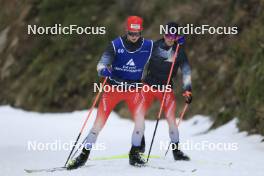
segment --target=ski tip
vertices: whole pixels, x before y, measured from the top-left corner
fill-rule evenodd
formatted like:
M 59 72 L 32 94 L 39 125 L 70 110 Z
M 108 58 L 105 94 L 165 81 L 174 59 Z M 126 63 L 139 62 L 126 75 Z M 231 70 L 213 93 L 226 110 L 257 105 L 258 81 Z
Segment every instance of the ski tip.
M 23 170 L 27 173 L 31 173 L 31 171 L 27 169 L 25 169 Z
M 192 172 L 192 173 L 197 171 L 197 169 L 194 169 L 190 171 Z
M 23 170 L 27 173 L 31 173 L 44 172 L 51 172 L 58 171 L 62 171 L 68 169 L 65 167 L 53 167 L 55 168 L 41 169 L 25 169 Z

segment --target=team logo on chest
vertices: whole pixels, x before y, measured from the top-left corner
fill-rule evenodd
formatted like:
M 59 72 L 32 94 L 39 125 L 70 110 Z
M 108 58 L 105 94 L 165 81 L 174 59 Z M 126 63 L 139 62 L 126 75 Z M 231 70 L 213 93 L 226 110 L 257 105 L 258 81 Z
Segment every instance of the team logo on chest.
M 137 69 L 136 63 L 135 62 L 133 58 L 132 58 L 128 60 L 125 65 L 123 65 L 122 69 L 124 70 L 122 71 L 131 72 L 139 72 L 143 69 Z
M 131 59 L 125 64 L 131 66 L 135 66 L 134 60 L 132 59 Z

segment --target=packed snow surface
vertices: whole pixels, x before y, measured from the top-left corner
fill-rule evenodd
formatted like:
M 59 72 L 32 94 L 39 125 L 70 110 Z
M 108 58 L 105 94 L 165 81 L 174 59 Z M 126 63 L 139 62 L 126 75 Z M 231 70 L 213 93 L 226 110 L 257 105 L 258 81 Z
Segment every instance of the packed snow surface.
M 92 152 L 86 167 L 71 171 L 58 171 L 50 173 L 44 172 L 28 174 L 23 169 L 39 169 L 63 166 L 69 153 L 68 146 L 70 142 L 75 140 L 88 113 L 87 111 L 81 111 L 70 113 L 42 113 L 28 112 L 12 108 L 8 106 L 2 106 L 0 109 L 0 134 L 1 138 L 0 147 L 0 175 L 6 176 L 37 175 L 59 175 L 63 176 L 68 175 L 79 176 L 83 175 L 104 176 L 124 176 L 128 175 L 139 176 L 179 176 L 183 175 L 202 176 L 250 176 L 248 175 L 260 176 L 264 176 L 264 143 L 261 141 L 263 137 L 258 135 L 249 135 L 245 132 L 239 132 L 236 126 L 237 120 L 235 119 L 223 126 L 214 130 L 208 132 L 211 122 L 208 117 L 197 115 L 190 119 L 181 123 L 179 127 L 182 150 L 191 157 L 191 162 L 181 161 L 174 162 L 171 150 L 164 159 L 164 156 L 169 139 L 167 122 L 163 120 L 160 121 L 151 156 L 160 158 L 150 158 L 149 163 L 150 167 L 135 168 L 129 165 L 127 157 L 115 159 L 116 156 L 127 154 L 131 146 L 131 136 L 133 129 L 133 122 L 129 119 L 120 118 L 114 111 L 110 116 L 104 128 L 98 138 L 96 147 Z M 146 120 L 146 129 L 145 133 L 146 141 L 146 154 L 148 150 L 155 125 L 155 121 Z M 95 118 L 96 110 L 94 110 L 80 141 L 81 142 L 87 134 Z

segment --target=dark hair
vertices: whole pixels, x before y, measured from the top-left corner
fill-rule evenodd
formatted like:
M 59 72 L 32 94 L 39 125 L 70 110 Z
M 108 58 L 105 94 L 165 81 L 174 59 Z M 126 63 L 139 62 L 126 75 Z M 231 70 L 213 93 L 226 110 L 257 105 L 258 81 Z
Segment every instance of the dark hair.
M 180 26 L 176 23 L 174 22 L 170 22 L 166 24 L 168 26 L 168 30 L 169 29 L 173 27 L 178 28 Z
M 171 34 L 171 30 L 172 31 L 175 31 L 176 32 L 179 26 L 177 23 L 173 22 L 170 22 L 166 24 L 166 27 L 168 31 L 168 34 Z M 172 33 L 172 34 L 176 34 L 174 33 Z

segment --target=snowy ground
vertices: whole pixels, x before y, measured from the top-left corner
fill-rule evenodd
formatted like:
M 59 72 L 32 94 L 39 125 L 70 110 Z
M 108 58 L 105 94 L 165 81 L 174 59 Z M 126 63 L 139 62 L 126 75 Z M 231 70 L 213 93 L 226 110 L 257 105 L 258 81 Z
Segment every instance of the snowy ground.
M 52 151 L 52 147 L 48 147 L 48 151 L 33 151 L 28 149 L 28 142 L 37 142 L 41 148 L 40 143 L 56 143 L 63 144 L 75 139 L 87 114 L 86 111 L 70 113 L 56 114 L 43 114 L 21 111 L 3 105 L 0 109 L 0 154 L 1 158 L 0 163 L 0 175 L 14 176 L 29 175 L 72 175 L 76 176 L 81 175 L 108 175 L 123 176 L 127 175 L 158 176 L 181 175 L 204 176 L 214 175 L 215 176 L 233 176 L 237 175 L 241 176 L 245 175 L 264 176 L 264 143 L 260 142 L 263 137 L 256 135 L 247 136 L 245 132 L 239 133 L 236 127 L 236 120 L 231 121 L 230 123 L 215 130 L 205 133 L 209 127 L 211 123 L 208 118 L 201 116 L 195 116 L 190 120 L 182 122 L 180 126 L 180 131 L 181 141 L 186 152 L 193 160 L 189 162 L 174 162 L 170 151 L 166 158 L 154 159 L 150 159 L 149 164 L 152 166 L 163 167 L 167 169 L 157 169 L 148 167 L 142 168 L 136 168 L 129 166 L 127 159 L 100 160 L 91 160 L 86 163 L 91 166 L 72 171 L 60 171 L 52 173 L 39 173 L 29 174 L 25 173 L 23 169 L 31 169 L 55 167 L 63 165 L 69 152 L 64 150 Z M 92 152 L 91 159 L 101 157 L 109 157 L 119 155 L 127 154 L 130 148 L 130 140 L 133 128 L 133 123 L 129 120 L 121 119 L 113 112 L 98 139 L 98 149 L 107 148 L 104 150 L 97 150 Z M 152 153 L 152 155 L 164 156 L 165 151 L 160 149 L 160 142 L 166 143 L 168 140 L 168 129 L 166 121 L 162 120 L 159 126 Z M 149 146 L 155 123 L 156 122 L 146 121 L 146 133 L 147 151 Z M 95 111 L 88 123 L 88 130 L 94 119 Z M 190 148 L 195 146 L 198 148 L 190 150 Z M 216 150 L 216 143 L 220 149 Z M 200 148 L 205 144 L 204 149 Z M 210 145 L 212 151 L 209 150 Z

